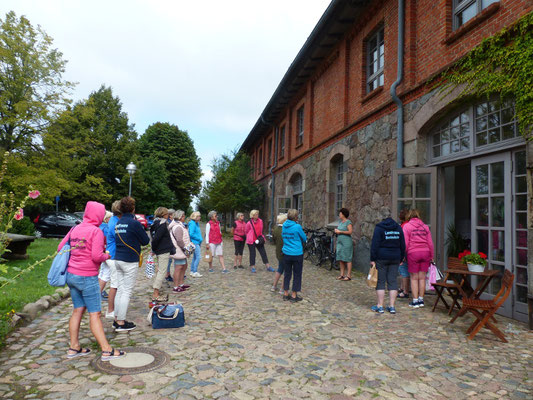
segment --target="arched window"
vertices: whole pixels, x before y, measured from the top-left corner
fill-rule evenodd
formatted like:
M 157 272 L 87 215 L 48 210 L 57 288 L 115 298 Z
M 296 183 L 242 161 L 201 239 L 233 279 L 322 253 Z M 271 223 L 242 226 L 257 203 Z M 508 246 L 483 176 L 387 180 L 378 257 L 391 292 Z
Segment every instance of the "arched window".
M 499 148 L 504 144 L 511 143 L 520 140 L 514 106 L 514 102 L 510 100 L 491 99 L 479 102 L 471 106 L 459 110 L 441 120 L 431 134 L 431 143 L 430 158 L 434 161 L 453 159 Z

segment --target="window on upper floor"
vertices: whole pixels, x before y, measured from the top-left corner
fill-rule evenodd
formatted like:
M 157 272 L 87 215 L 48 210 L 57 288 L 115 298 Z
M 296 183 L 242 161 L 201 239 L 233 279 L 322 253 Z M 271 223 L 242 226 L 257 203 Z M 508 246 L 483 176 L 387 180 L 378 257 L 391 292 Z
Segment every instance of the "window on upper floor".
M 504 100 L 494 99 L 479 102 L 455 112 L 441 121 L 433 131 L 431 141 L 431 158 L 436 161 L 444 159 L 453 158 L 462 154 L 468 155 L 476 151 L 494 147 L 512 139 L 518 140 L 519 136 L 513 100 Z
M 270 167 L 272 164 L 272 140 L 271 138 L 268 142 L 268 154 L 267 163 L 267 167 Z
M 285 153 L 285 126 L 286 125 L 282 126 L 280 130 L 279 141 L 279 150 L 280 148 L 279 157 L 282 158 L 283 158 Z
M 453 0 L 453 26 L 454 30 L 457 29 L 473 18 L 483 10 L 493 3 L 499 2 L 499 0 Z
M 297 111 L 297 136 L 296 145 L 298 146 L 302 144 L 303 144 L 304 134 L 304 106 L 302 105 Z
M 259 151 L 259 174 L 261 175 L 263 172 L 263 151 L 261 148 Z
M 367 93 L 371 92 L 379 87 L 384 85 L 384 28 L 380 27 L 367 41 L 366 46 L 367 53 L 366 57 L 367 65 L 366 75 L 367 87 Z

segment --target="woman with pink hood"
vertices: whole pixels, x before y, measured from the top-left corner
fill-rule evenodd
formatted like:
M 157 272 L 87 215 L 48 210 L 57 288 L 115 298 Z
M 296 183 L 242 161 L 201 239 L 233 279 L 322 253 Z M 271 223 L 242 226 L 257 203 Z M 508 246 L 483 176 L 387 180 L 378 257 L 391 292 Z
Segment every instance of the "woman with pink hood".
M 70 348 L 67 353 L 67 358 L 73 358 L 90 354 L 91 350 L 87 348 L 82 348 L 79 342 L 79 331 L 82 317 L 86 310 L 89 312 L 90 328 L 102 351 L 102 361 L 107 361 L 124 356 L 125 352 L 113 349 L 107 341 L 101 320 L 101 296 L 98 278 L 100 264 L 109 259 L 109 255 L 105 251 L 105 238 L 103 233 L 99 228 L 106 213 L 104 205 L 90 200 L 86 205 L 83 222 L 73 228 L 61 242 L 58 247 L 59 252 L 67 241 L 70 241 L 71 250 L 68 264 L 66 281 L 70 291 L 74 309 L 69 322 Z
M 420 218 L 420 214 L 418 210 L 410 210 L 407 217 L 408 221 L 403 227 L 405 239 L 406 253 L 409 275 L 410 273 L 411 290 L 413 298 L 409 305 L 410 307 L 415 308 L 424 307 L 425 280 L 430 264 L 434 257 L 434 248 L 431 233 L 429 228 Z

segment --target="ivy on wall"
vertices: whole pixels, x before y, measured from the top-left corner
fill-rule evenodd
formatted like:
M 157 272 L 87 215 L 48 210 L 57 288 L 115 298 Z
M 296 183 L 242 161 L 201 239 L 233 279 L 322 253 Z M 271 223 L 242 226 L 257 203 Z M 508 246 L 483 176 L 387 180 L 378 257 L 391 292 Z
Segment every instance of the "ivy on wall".
M 445 82 L 441 89 L 441 93 L 447 94 L 460 85 L 465 85 L 458 97 L 463 98 L 472 96 L 479 97 L 488 97 L 494 94 L 499 94 L 501 98 L 511 97 L 515 99 L 515 110 L 518 120 L 520 133 L 528 140 L 533 139 L 533 12 L 523 17 L 514 24 L 491 37 L 483 40 L 480 44 L 441 75 L 439 80 Z

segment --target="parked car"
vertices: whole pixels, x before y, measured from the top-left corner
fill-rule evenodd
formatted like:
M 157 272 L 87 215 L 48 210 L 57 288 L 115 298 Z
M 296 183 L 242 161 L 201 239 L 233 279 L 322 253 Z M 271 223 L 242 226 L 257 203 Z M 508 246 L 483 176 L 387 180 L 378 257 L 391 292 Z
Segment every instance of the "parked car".
M 74 214 L 81 218 L 82 219 L 83 219 L 84 213 L 84 211 L 80 211 L 78 212 L 74 212 Z
M 81 218 L 75 214 L 64 212 L 55 212 L 51 213 L 43 213 L 39 215 L 34 219 L 35 233 L 35 237 L 64 237 L 70 230 L 74 226 L 82 222 L 82 218 Z
M 148 223 L 146 218 L 144 214 L 135 214 L 137 221 L 139 221 L 146 231 L 148 228 Z
M 150 215 L 146 216 L 146 217 L 148 225 L 148 227 L 151 227 L 153 223 L 154 219 L 154 215 Z

